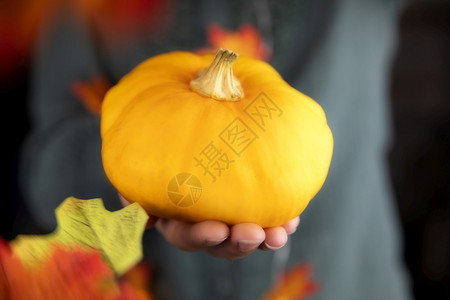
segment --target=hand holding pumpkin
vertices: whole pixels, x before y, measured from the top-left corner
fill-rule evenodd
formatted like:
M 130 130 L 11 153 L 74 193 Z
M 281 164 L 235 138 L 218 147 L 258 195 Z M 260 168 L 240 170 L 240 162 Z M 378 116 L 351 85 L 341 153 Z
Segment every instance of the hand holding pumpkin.
M 278 249 L 284 246 L 288 239 L 288 235 L 294 233 L 301 219 L 297 217 L 282 226 L 267 228 L 264 229 L 257 224 L 249 223 L 243 223 L 230 226 L 222 222 L 209 220 L 196 223 L 150 217 L 147 227 L 155 226 L 158 231 L 173 245 L 185 251 L 204 251 L 214 256 L 231 259 L 240 258 L 249 254 L 258 249 L 269 251 Z M 119 194 L 122 204 L 125 206 L 130 203 Z
M 243 223 L 234 225 L 230 227 L 224 223 L 219 221 L 204 221 L 197 223 L 192 223 L 175 220 L 161 219 L 156 223 L 156 227 L 165 237 L 169 242 L 181 249 L 188 251 L 205 251 L 214 256 L 231 259 L 243 257 L 251 253 L 257 249 L 268 250 L 276 250 L 284 246 L 288 239 L 288 234 L 293 232 L 298 224 L 299 218 L 297 217 L 283 226 L 273 227 L 264 229 L 258 225 L 253 223 Z

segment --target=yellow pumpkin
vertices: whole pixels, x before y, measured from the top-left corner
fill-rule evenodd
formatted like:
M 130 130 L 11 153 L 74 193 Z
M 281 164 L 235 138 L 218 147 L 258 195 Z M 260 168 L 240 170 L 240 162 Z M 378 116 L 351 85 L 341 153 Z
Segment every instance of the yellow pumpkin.
M 251 222 L 266 227 L 278 226 L 299 215 L 322 186 L 327 175 L 332 155 L 333 139 L 323 110 L 315 101 L 288 85 L 269 64 L 249 57 L 239 56 L 232 51 L 220 49 L 216 54 L 198 55 L 187 52 L 173 52 L 159 55 L 142 62 L 108 91 L 103 102 L 101 118 L 102 156 L 105 172 L 116 189 L 129 201 L 138 203 L 150 214 L 162 217 L 196 222 L 204 220 L 219 220 L 229 224 Z

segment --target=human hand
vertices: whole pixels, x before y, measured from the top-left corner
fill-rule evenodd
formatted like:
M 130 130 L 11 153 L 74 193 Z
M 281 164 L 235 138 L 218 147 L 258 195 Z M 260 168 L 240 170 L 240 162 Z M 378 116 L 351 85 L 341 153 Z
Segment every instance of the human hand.
M 219 221 L 212 220 L 195 223 L 159 218 L 150 215 L 148 227 L 155 227 L 165 238 L 168 242 L 181 249 L 187 251 L 204 251 L 214 256 L 223 258 L 234 259 L 244 257 L 258 249 L 267 251 L 276 250 L 284 246 L 288 240 L 288 235 L 294 232 L 298 226 L 300 221 L 299 216 L 281 226 L 268 228 L 263 228 L 256 224 L 250 223 L 243 223 L 231 226 Z M 126 206 L 130 203 L 120 195 L 122 203 Z

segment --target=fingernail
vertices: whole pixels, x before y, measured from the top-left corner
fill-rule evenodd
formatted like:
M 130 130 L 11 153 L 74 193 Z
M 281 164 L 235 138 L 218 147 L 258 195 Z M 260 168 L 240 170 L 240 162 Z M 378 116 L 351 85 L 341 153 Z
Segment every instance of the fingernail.
M 239 241 L 238 242 L 238 246 L 240 251 L 243 252 L 248 252 L 253 250 L 259 246 L 260 244 L 260 242 L 251 240 L 241 240 Z
M 205 241 L 206 246 L 212 247 L 210 246 L 216 246 L 220 244 L 226 240 L 226 237 L 225 239 L 217 240 L 215 240 L 209 239 Z
M 272 250 L 277 250 L 283 247 L 283 246 L 276 247 L 272 246 L 268 245 L 270 244 L 264 243 L 264 245 L 267 249 Z

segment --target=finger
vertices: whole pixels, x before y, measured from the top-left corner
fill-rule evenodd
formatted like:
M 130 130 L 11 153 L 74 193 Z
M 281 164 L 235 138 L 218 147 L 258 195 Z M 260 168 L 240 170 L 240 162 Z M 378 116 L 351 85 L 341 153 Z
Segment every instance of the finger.
M 226 240 L 229 235 L 229 229 L 227 225 L 218 221 L 205 221 L 197 223 L 191 223 L 175 220 L 159 219 L 155 227 L 161 232 L 168 242 L 183 250 L 190 251 L 198 251 L 206 249 L 206 248 L 216 246 Z
M 288 235 L 292 234 L 296 231 L 298 226 L 299 226 L 300 222 L 300 218 L 299 216 L 291 220 L 282 226 L 285 230 Z
M 279 249 L 285 245 L 287 243 L 288 239 L 288 235 L 284 227 L 280 226 L 278 227 L 267 228 L 263 231 L 265 231 L 265 239 L 263 243 L 261 244 L 260 249 L 268 251 L 271 250 L 275 250 Z
M 224 242 L 215 247 L 207 248 L 207 252 L 215 256 L 232 259 L 243 257 L 251 253 L 259 247 L 265 238 L 265 233 L 263 229 L 258 225 L 250 223 L 241 223 L 243 224 L 238 224 L 231 227 L 231 232 L 229 238 Z
M 119 197 L 121 204 L 125 207 L 131 204 L 130 203 L 128 200 L 126 200 L 119 192 L 118 196 L 119 194 Z

